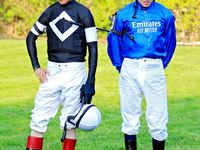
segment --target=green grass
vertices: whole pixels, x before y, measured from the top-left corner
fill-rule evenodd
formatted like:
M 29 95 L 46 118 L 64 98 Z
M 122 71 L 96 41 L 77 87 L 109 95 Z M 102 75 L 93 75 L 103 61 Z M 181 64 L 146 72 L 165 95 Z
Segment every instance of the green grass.
M 25 44 L 25 40 L 0 40 L 0 150 L 20 150 L 25 149 L 27 138 L 31 131 L 30 127 L 29 127 L 31 111 L 34 106 L 34 99 L 39 87 L 40 83 L 33 71 L 31 65 Z M 165 71 L 167 80 L 169 114 L 168 131 L 169 136 L 166 142 L 166 150 L 200 150 L 200 94 L 199 90 L 200 82 L 200 58 L 200 47 L 184 47 L 178 46 L 171 62 Z M 92 103 L 98 107 L 102 115 L 102 121 L 98 128 L 91 132 L 85 132 L 78 130 L 78 137 L 76 150 L 124 150 L 124 136 L 121 130 L 121 125 L 122 121 L 120 111 L 120 102 L 118 90 L 118 80 L 119 74 L 111 64 L 106 52 L 107 43 L 99 43 L 99 54 L 98 67 L 96 77 L 96 94 L 93 98 Z M 60 140 L 62 133 L 59 126 L 59 120 L 60 110 L 54 119 L 52 119 L 48 126 L 48 130 L 45 134 L 43 149 L 46 150 L 57 150 L 62 149 L 62 144 Z M 138 150 L 152 150 L 151 137 L 148 131 L 148 127 L 145 118 L 145 110 L 146 104 L 144 99 L 142 105 L 143 114 L 140 119 L 141 121 L 141 125 L 138 136 Z M 42 67 L 45 68 L 47 61 L 46 46 L 46 41 L 42 39 L 37 40 L 39 61 Z

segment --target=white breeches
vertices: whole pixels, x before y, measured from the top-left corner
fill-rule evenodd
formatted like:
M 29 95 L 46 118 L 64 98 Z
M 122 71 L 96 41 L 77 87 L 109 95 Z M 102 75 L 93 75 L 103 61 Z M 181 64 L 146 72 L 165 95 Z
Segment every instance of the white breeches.
M 48 68 L 47 68 L 51 75 L 49 76 L 47 75 L 48 79 L 48 83 L 42 84 L 40 85 L 39 90 L 39 91 L 36 96 L 35 101 L 35 106 L 33 110 L 32 111 L 33 114 L 31 115 L 32 119 L 30 123 L 30 125 L 31 129 L 40 132 L 44 133 L 47 129 L 47 125 L 50 121 L 50 118 L 54 118 L 57 113 L 58 110 L 61 103 L 63 107 L 61 111 L 60 122 L 61 129 L 63 129 L 66 120 L 69 115 L 75 115 L 79 110 L 81 105 L 80 100 L 80 89 L 83 83 L 84 85 L 87 79 L 87 76 L 84 62 L 61 63 L 57 63 L 51 62 L 49 60 L 48 64 Z M 75 126 L 68 122 L 67 127 L 68 129 L 75 128 Z
M 162 61 L 161 59 L 153 59 L 149 58 L 135 59 L 131 59 L 125 58 L 123 62 L 119 79 L 119 88 L 121 103 L 121 112 L 123 121 L 122 126 L 122 132 L 123 132 L 129 135 L 134 135 L 138 134 L 140 123 L 139 117 L 142 115 L 141 104 L 143 98 L 142 95 L 143 92 L 147 104 L 146 108 L 146 112 L 145 114 L 149 129 L 149 132 L 153 138 L 160 141 L 164 140 L 168 137 L 166 123 L 167 125 L 168 119 L 167 94 L 166 87 L 166 80 L 164 71 Z

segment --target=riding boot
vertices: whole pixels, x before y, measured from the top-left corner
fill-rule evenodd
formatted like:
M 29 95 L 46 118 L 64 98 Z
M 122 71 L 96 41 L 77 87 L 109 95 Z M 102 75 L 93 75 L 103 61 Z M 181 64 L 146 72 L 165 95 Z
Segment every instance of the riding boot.
M 137 150 L 137 141 L 135 140 L 127 140 L 129 141 L 125 141 L 126 150 Z
M 75 148 L 76 143 L 76 139 L 71 139 L 65 138 L 64 142 L 63 143 L 63 150 L 74 150 Z
M 152 142 L 153 146 L 153 150 L 164 150 L 165 148 L 165 139 L 164 141 L 160 141 L 153 139 Z
M 42 150 L 43 142 L 43 137 L 38 137 L 28 136 L 27 145 L 26 146 L 26 150 Z

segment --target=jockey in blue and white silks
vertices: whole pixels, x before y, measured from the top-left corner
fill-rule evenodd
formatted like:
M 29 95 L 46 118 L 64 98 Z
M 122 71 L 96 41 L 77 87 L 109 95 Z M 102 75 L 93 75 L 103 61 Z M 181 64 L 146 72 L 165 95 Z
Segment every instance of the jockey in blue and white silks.
M 121 105 L 121 112 L 123 121 L 122 126 L 122 131 L 125 135 L 125 141 L 126 149 L 136 150 L 137 148 L 136 136 L 139 132 L 140 122 L 140 117 L 142 114 L 141 104 L 144 95 L 147 104 L 145 116 L 149 129 L 149 133 L 151 134 L 153 141 L 153 150 L 164 150 L 165 141 L 168 136 L 167 129 L 168 116 L 167 95 L 166 81 L 164 69 L 167 67 L 174 53 L 176 45 L 176 39 L 175 18 L 170 10 L 158 3 L 152 0 L 136 0 L 135 2 L 131 3 L 115 13 L 113 16 L 111 30 L 107 38 L 108 44 L 107 51 L 112 63 L 120 73 L 119 80 L 119 90 Z
M 153 2 L 148 8 L 144 8 L 139 2 L 137 8 L 136 18 L 132 17 L 135 9 L 132 5 L 136 5 L 136 2 L 133 2 L 122 9 L 116 12 L 116 20 L 114 28 L 116 31 L 123 32 L 125 29 L 130 35 L 134 37 L 134 40 L 132 40 L 124 33 L 123 36 L 119 36 L 112 32 L 110 32 L 107 39 L 108 41 L 108 54 L 114 66 L 120 68 L 122 64 L 124 58 L 137 58 L 148 57 L 157 58 L 161 57 L 163 62 L 163 67 L 166 68 L 171 59 L 175 49 L 176 45 L 176 32 L 174 23 L 175 19 L 171 11 L 160 4 L 155 2 Z

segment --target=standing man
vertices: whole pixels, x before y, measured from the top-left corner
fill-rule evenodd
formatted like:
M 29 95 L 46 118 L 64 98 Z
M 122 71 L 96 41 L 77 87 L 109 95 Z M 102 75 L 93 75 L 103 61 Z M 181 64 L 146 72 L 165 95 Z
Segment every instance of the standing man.
M 171 11 L 160 4 L 151 0 L 137 0 L 118 11 L 117 11 L 113 17 L 111 31 L 108 36 L 108 54 L 113 64 L 120 73 L 119 82 L 119 89 L 121 104 L 121 112 L 123 120 L 122 127 L 122 131 L 125 135 L 125 140 L 126 150 L 137 150 L 136 135 L 138 134 L 140 123 L 139 119 L 142 113 L 141 107 L 142 93 L 143 93 L 147 104 L 146 111 L 146 119 L 152 139 L 153 147 L 154 150 L 164 150 L 165 145 L 165 141 L 168 136 L 167 129 L 168 115 L 166 82 L 164 70 L 166 68 L 172 57 L 176 46 L 176 42 L 175 19 Z
M 32 111 L 30 126 L 32 130 L 31 135 L 28 137 L 26 149 L 29 150 L 41 150 L 43 143 L 43 134 L 47 129 L 47 125 L 56 114 L 59 108 L 60 103 L 62 103 L 63 107 L 61 111 L 60 121 L 61 129 L 63 129 L 66 120 L 69 115 L 75 115 L 79 110 L 81 106 L 80 99 L 80 94 L 84 95 L 84 103 L 90 103 L 95 92 L 95 76 L 97 64 L 97 33 L 93 17 L 89 9 L 74 0 L 60 0 L 45 10 L 33 26 L 26 39 L 28 52 L 31 60 L 34 71 L 36 75 L 42 83 L 35 99 L 35 107 Z M 48 69 L 42 69 L 38 61 L 37 55 L 37 51 L 35 42 L 38 36 L 43 33 L 44 33 L 45 28 L 47 33 L 48 57 Z M 70 123 L 67 123 L 67 135 L 63 144 L 63 150 L 74 150 L 77 137 L 76 127 Z M 87 76 L 84 62 L 86 54 L 87 46 L 89 51 L 89 67 L 88 76 Z M 73 22 L 83 24 L 83 26 L 78 26 Z

